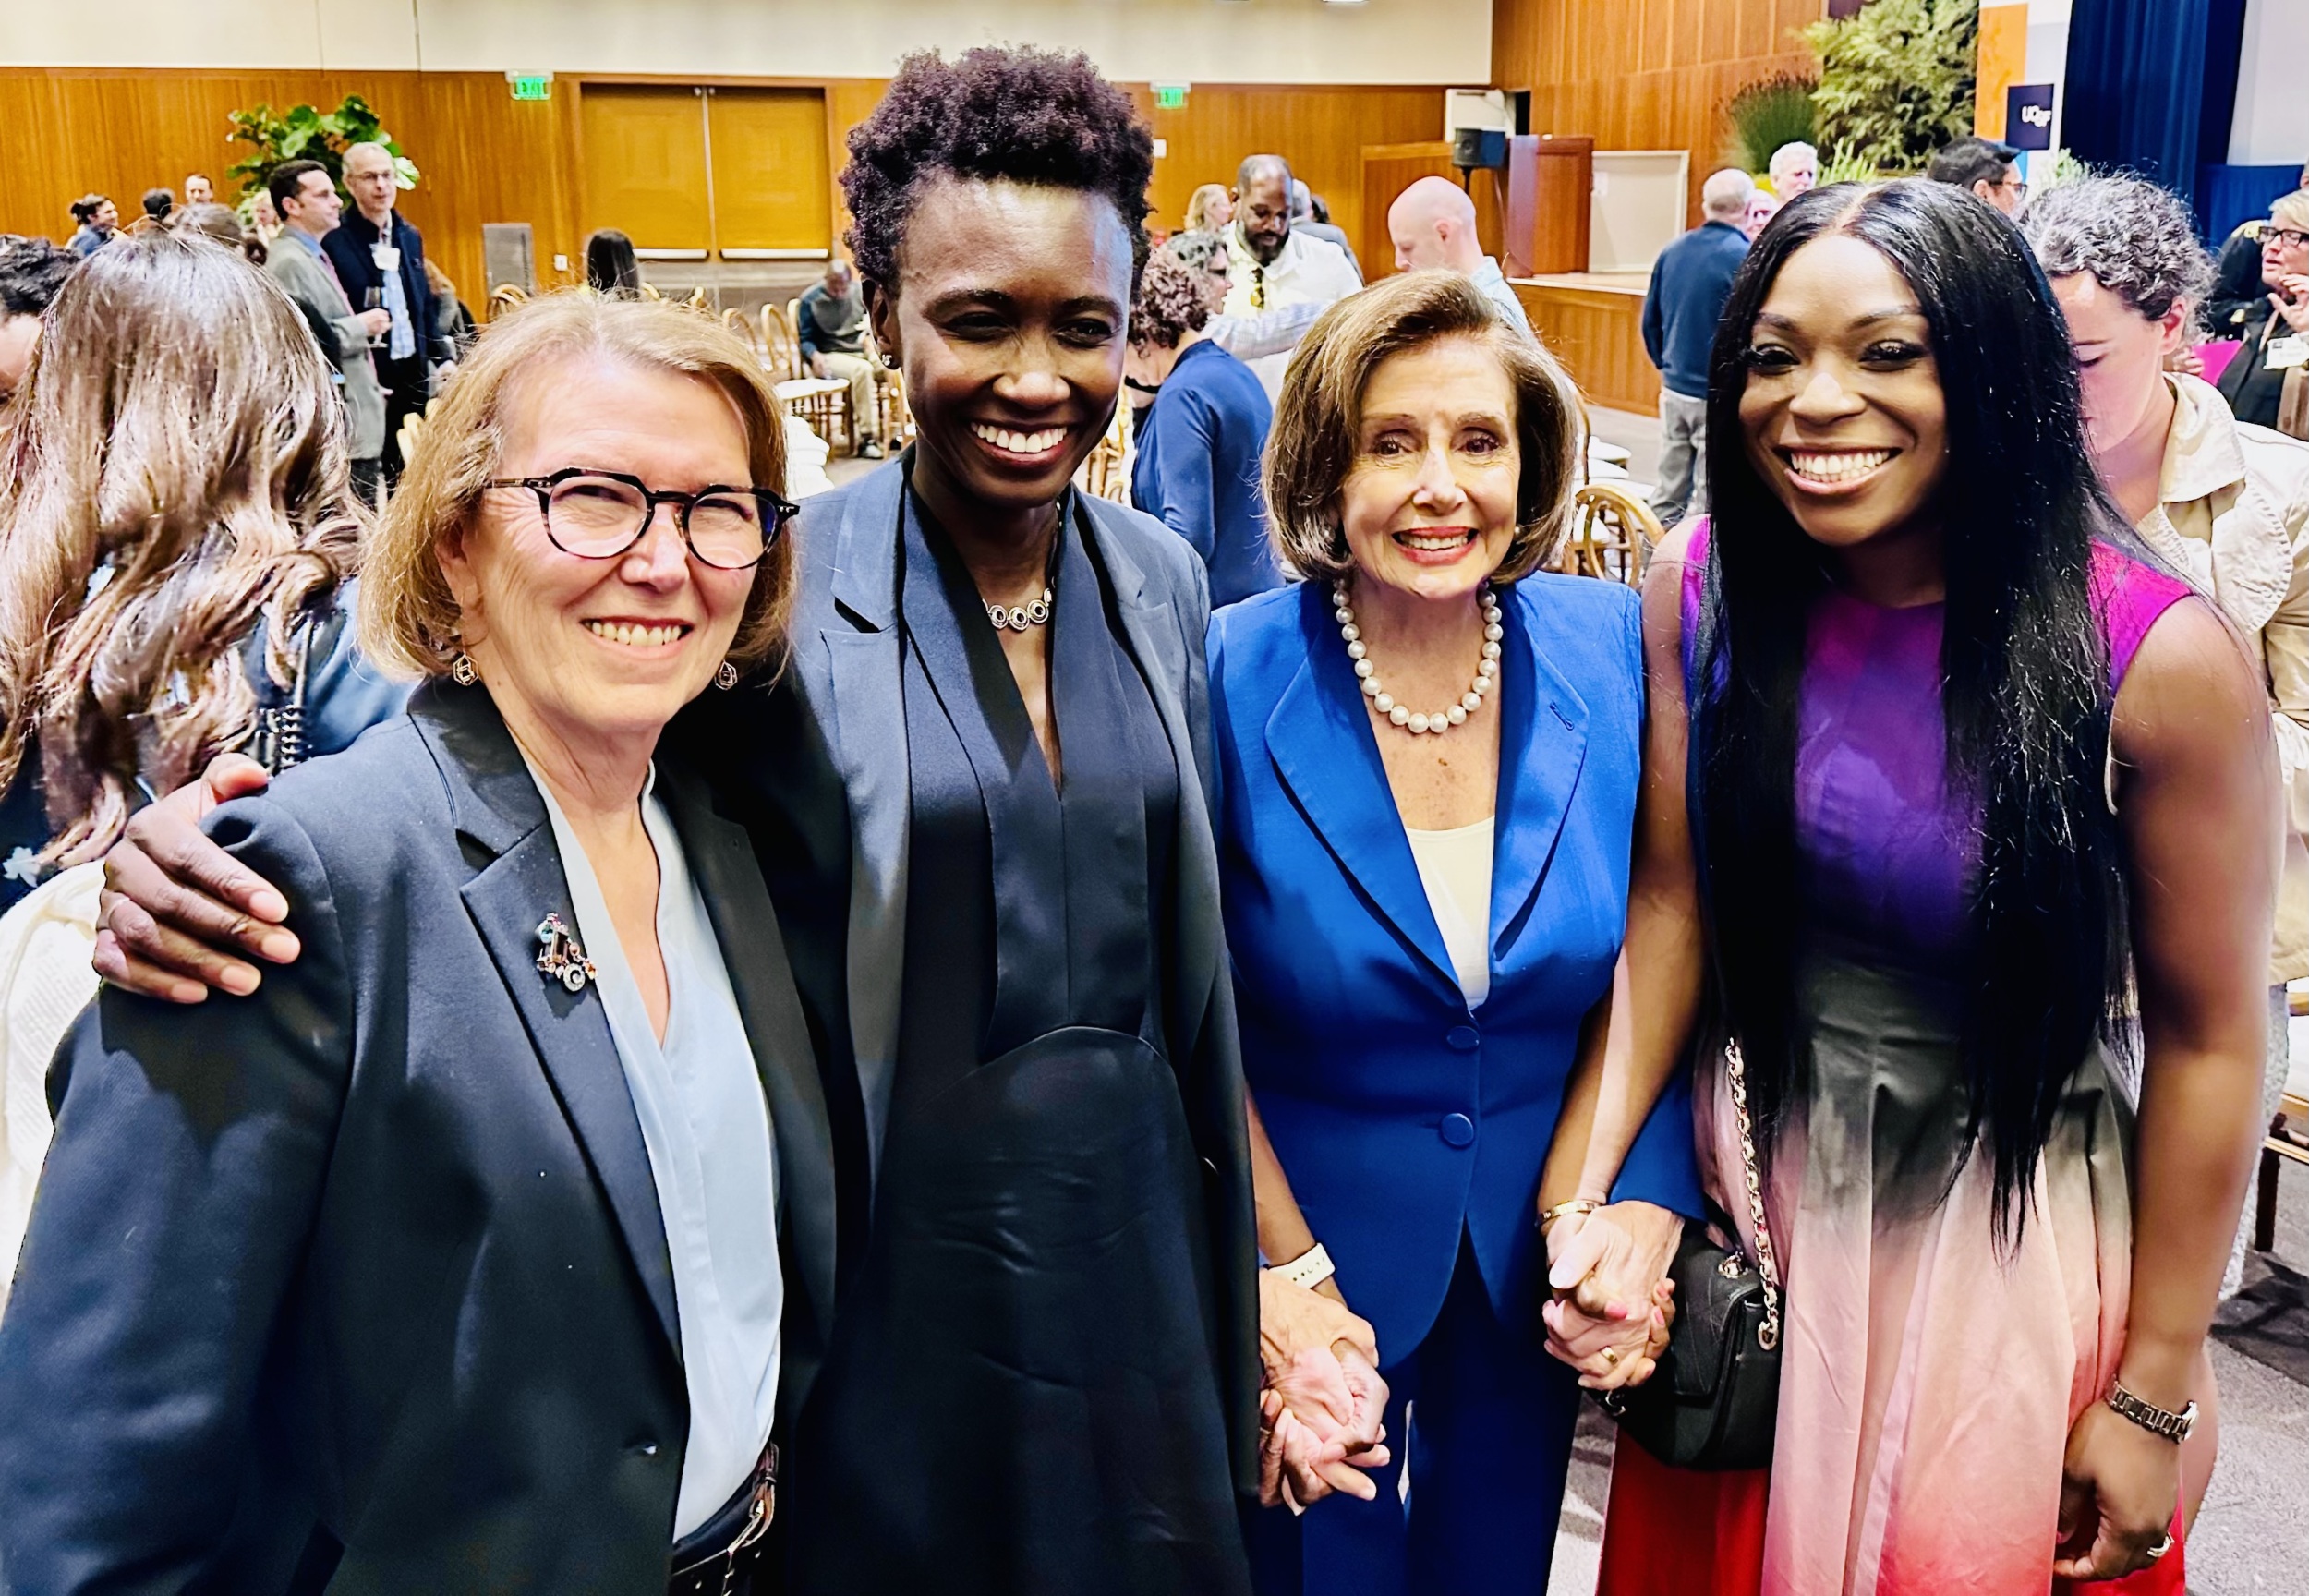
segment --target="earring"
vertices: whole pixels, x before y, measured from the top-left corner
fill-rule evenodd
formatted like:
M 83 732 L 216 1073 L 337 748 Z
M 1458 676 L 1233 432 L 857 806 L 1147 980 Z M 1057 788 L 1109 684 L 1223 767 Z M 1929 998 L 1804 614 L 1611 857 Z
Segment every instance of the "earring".
M 452 680 L 461 686 L 472 686 L 479 681 L 479 672 L 476 664 L 468 654 L 461 652 L 453 661 L 450 673 Z
M 733 663 L 726 659 L 718 668 L 714 676 L 714 684 L 722 691 L 733 690 L 739 680 L 739 671 Z

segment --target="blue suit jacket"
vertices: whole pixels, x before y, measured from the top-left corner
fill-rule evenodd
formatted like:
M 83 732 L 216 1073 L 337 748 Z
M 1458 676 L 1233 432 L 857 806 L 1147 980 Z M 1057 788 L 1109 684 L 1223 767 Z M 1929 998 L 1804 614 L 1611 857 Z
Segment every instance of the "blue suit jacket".
M 1503 716 L 1492 902 L 1492 984 L 1487 1002 L 1469 1013 L 1429 906 L 1323 583 L 1264 595 L 1215 614 L 1209 639 L 1211 691 L 1222 789 L 1222 879 L 1246 1077 L 1301 1208 L 1335 1260 L 1348 1301 L 1373 1324 L 1387 1364 L 1414 1351 L 1436 1318 L 1467 1234 L 1503 1324 L 1528 1326 L 1543 1280 L 1534 1202 L 1584 1018 L 1607 993 L 1624 931 L 1642 735 L 1643 685 L 1638 600 L 1629 589 L 1590 578 L 1528 576 L 1505 595 L 1502 684 L 1484 711 Z M 1626 1163 L 1618 1192 L 1694 1214 L 1700 1205 L 1686 1083 L 1680 1076 L 1663 1095 Z

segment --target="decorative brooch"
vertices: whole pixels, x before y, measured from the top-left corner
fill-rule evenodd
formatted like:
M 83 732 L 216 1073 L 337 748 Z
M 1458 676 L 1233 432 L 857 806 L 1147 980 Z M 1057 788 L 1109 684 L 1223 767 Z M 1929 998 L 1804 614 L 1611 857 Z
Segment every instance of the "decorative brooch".
M 557 980 L 571 994 L 580 993 L 589 980 L 598 978 L 598 971 L 558 913 L 550 913 L 537 928 L 540 950 L 536 961 L 536 969 L 550 980 Z

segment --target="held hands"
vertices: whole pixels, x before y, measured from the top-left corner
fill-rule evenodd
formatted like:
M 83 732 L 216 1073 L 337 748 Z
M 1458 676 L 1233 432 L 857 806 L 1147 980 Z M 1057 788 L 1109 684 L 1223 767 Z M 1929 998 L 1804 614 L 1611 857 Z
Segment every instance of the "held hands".
M 1580 1372 L 1580 1386 L 1607 1391 L 1638 1384 L 1650 1376 L 1666 1347 L 1674 1312 L 1673 1285 L 1665 1276 L 1681 1239 L 1683 1220 L 1674 1213 L 1645 1202 L 1624 1202 L 1602 1206 L 1590 1215 L 1566 1214 L 1548 1227 L 1552 1300 L 1542 1307 L 1548 1351 Z
M 2155 1560 L 2149 1553 L 2165 1542 L 2174 1520 L 2181 1490 L 2180 1448 L 2096 1400 L 2073 1425 L 2066 1454 L 2060 1517 L 2060 1539 L 2053 1567 L 2055 1576 L 2082 1582 L 2113 1579 L 2146 1568 Z
M 102 979 L 125 989 L 178 1003 L 199 1003 L 212 986 L 244 997 L 260 985 L 259 970 L 234 953 L 278 963 L 292 962 L 299 951 L 296 938 L 282 926 L 289 906 L 269 884 L 239 864 L 199 828 L 201 818 L 219 804 L 264 790 L 270 780 L 263 768 L 244 756 L 227 754 L 212 761 L 200 778 L 132 816 L 123 839 L 107 854 L 92 965 Z
M 1265 1505 L 1287 1505 L 1295 1512 L 1336 1490 L 1367 1501 L 1376 1499 L 1377 1486 L 1367 1472 L 1390 1462 L 1383 1421 L 1388 1389 L 1376 1370 L 1375 1336 L 1369 1324 L 1348 1311 L 1334 1289 L 1310 1290 L 1264 1269 L 1260 1274 L 1262 1360 L 1267 1389 L 1262 1395 L 1261 1500 Z

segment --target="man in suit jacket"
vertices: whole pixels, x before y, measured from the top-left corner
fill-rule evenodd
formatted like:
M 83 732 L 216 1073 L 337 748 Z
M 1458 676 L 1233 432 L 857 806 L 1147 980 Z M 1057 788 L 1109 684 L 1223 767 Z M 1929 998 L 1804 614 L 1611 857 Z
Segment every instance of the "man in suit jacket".
M 384 394 L 370 356 L 369 339 L 388 334 L 392 320 L 386 309 L 356 309 L 321 241 L 338 226 L 342 202 L 326 170 L 314 161 L 286 162 L 272 173 L 267 188 L 284 224 L 269 255 L 267 268 L 315 326 L 326 325 L 331 335 L 320 349 L 340 374 L 340 394 L 345 405 L 355 486 L 367 500 L 376 501 L 386 432 Z
M 374 364 L 385 394 L 383 474 L 387 484 L 396 483 L 403 465 L 397 443 L 405 418 L 422 414 L 430 394 L 435 367 L 453 364 L 454 353 L 438 327 L 438 306 L 426 272 L 422 236 L 393 208 L 397 187 L 393 157 L 381 144 L 364 142 L 349 146 L 344 156 L 345 181 L 356 206 L 320 242 L 350 299 L 359 305 L 381 304 L 390 319 L 384 345 L 374 352 Z

